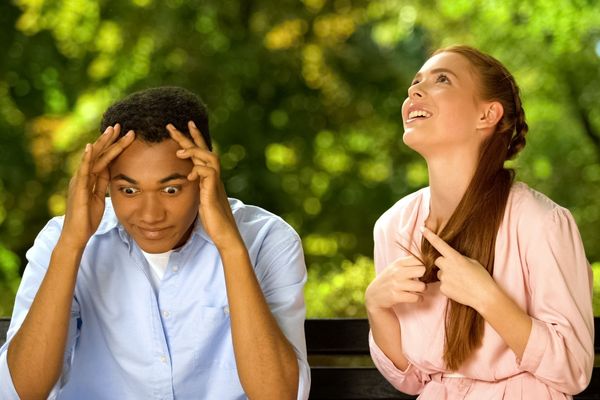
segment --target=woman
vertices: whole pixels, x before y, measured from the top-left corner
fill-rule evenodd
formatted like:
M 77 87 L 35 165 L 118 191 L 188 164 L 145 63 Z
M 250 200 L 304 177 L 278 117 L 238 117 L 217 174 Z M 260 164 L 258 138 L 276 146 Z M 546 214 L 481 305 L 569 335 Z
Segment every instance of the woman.
M 428 165 L 430 186 L 405 197 L 380 217 L 375 226 L 375 264 L 377 276 L 366 291 L 366 303 L 371 329 L 370 339 L 371 354 L 377 368 L 399 390 L 413 394 L 420 393 L 420 399 L 566 399 L 584 389 L 590 380 L 594 358 L 591 272 L 576 225 L 569 211 L 522 183 L 513 183 L 514 173 L 502 166 L 524 147 L 527 128 L 517 85 L 509 72 L 495 59 L 467 46 L 454 46 L 437 51 L 423 66 L 412 83 L 402 109 L 405 143 L 424 157 Z

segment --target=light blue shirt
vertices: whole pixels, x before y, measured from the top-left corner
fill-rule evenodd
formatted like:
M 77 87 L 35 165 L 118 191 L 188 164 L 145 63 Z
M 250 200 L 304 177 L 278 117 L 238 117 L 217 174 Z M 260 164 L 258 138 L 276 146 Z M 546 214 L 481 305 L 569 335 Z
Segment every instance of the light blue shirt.
M 99 228 L 88 243 L 82 257 L 73 300 L 63 372 L 49 399 L 111 399 L 210 399 L 221 400 L 246 398 L 238 377 L 232 342 L 231 327 L 222 263 L 216 248 L 198 221 L 186 244 L 172 253 L 164 276 L 156 293 L 151 285 L 149 265 L 138 246 L 118 222 L 108 198 L 106 209 Z M 305 308 L 303 296 L 306 271 L 300 239 L 293 229 L 280 218 L 260 208 L 245 205 L 238 200 L 230 199 L 231 207 L 268 305 L 283 332 L 296 351 L 300 374 L 298 399 L 308 399 L 310 375 L 307 359 L 304 331 Z M 0 350 L 0 399 L 18 399 L 11 379 L 6 357 L 7 347 L 24 320 L 48 267 L 51 254 L 62 229 L 63 216 L 51 220 L 39 234 L 33 246 L 27 253 L 28 264 L 18 291 L 7 340 Z

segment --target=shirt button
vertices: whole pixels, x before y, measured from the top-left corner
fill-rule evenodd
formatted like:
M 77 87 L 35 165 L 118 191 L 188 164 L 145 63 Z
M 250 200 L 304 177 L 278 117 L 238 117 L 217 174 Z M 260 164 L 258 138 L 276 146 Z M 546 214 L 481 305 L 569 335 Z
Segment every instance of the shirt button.
M 163 311 L 163 315 L 166 319 L 167 318 L 170 316 L 170 312 L 166 310 Z
M 166 363 L 167 361 L 167 357 L 163 355 L 163 356 L 160 357 L 160 361 L 163 363 Z
M 175 273 L 176 272 L 179 270 L 179 267 L 177 266 L 173 266 L 172 269 Z
M 226 305 L 223 309 L 224 314 L 228 315 L 229 313 L 229 307 L 227 306 Z

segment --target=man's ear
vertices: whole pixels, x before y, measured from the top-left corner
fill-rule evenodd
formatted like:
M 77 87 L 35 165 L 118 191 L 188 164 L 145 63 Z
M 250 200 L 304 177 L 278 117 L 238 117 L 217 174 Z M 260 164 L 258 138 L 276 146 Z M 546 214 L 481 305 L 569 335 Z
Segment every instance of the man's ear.
M 504 112 L 503 107 L 501 103 L 496 101 L 491 102 L 486 102 L 482 107 L 477 125 L 477 129 L 484 129 L 493 128 L 499 122 L 502 117 Z

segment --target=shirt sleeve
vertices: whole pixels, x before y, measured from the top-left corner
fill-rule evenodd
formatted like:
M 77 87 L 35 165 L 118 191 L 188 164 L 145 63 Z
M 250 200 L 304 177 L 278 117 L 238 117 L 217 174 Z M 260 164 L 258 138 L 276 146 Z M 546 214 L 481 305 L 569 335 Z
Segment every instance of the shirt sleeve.
M 7 351 L 11 341 L 18 331 L 26 317 L 47 270 L 52 252 L 58 240 L 61 230 L 61 225 L 57 219 L 52 219 L 37 237 L 32 248 L 27 252 L 26 257 L 28 261 L 16 296 L 15 303 L 6 342 L 0 350 L 0 398 L 4 400 L 19 400 L 18 396 L 13 383 L 7 361 Z M 50 394 L 49 399 L 54 399 L 59 389 L 67 380 L 72 352 L 77 334 L 77 320 L 79 313 L 77 303 L 74 299 L 71 311 L 71 318 L 64 360 L 63 373 Z
M 280 328 L 293 347 L 297 358 L 299 369 L 299 376 L 298 399 L 304 400 L 308 398 L 310 386 L 310 369 L 307 359 L 307 355 L 304 326 L 306 312 L 303 292 L 307 277 L 305 262 L 300 238 L 288 225 L 273 228 L 263 242 L 256 263 L 257 276 L 267 303 Z
M 591 378 L 594 359 L 594 325 L 592 303 L 592 274 L 575 221 L 568 210 L 557 207 L 537 224 L 536 232 L 531 232 L 525 254 L 531 297 L 528 310 L 533 322 L 530 336 L 521 360 L 517 360 L 520 369 L 531 373 L 549 386 L 563 393 L 574 395 L 585 389 Z

